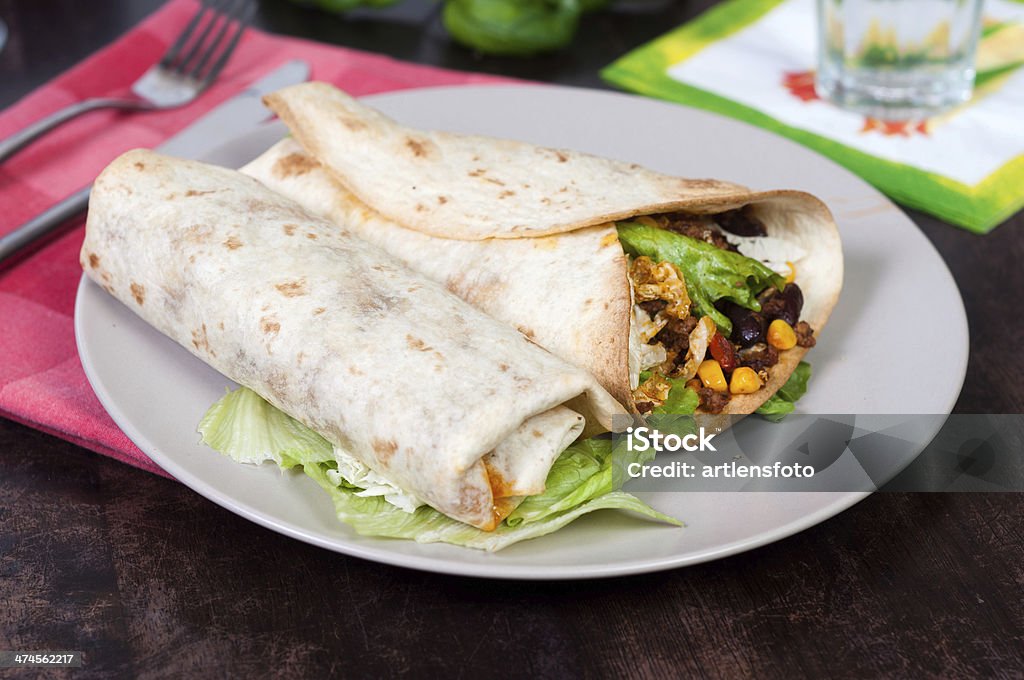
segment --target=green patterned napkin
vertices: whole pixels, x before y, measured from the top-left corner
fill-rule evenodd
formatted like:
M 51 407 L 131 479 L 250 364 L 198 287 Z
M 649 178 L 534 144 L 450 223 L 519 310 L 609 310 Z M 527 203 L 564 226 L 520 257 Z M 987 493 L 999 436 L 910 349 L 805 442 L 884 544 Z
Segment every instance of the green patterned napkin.
M 979 233 L 986 233 L 1024 206 L 1024 68 L 1024 3 L 1011 0 L 986 0 L 983 12 L 983 32 L 977 59 L 978 76 L 974 98 L 963 106 L 935 118 L 915 121 L 884 121 L 845 111 L 817 98 L 813 88 L 815 59 L 815 0 L 728 0 L 687 24 L 630 53 L 604 69 L 602 76 L 609 82 L 637 92 L 718 112 L 776 132 L 821 152 L 855 172 L 898 201 Z

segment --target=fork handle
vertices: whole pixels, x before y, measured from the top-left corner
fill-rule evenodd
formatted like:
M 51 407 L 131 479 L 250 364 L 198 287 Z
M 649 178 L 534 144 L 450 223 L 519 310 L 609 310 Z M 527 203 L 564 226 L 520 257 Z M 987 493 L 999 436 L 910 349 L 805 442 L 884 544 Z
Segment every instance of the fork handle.
M 22 248 L 52 232 L 60 225 L 79 213 L 87 207 L 91 189 L 89 185 L 37 216 L 33 218 L 14 231 L 0 238 L 0 263 Z
M 92 98 L 68 106 L 32 124 L 20 131 L 0 141 L 0 164 L 29 143 L 45 133 L 71 119 L 89 111 L 101 108 L 141 108 L 142 103 L 127 99 L 105 98 Z

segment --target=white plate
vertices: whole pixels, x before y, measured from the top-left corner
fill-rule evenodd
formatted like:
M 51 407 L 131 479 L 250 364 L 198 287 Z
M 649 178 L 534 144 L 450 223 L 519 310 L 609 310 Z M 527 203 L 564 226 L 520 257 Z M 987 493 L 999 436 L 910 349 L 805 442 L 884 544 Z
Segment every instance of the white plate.
M 843 235 L 847 277 L 841 299 L 817 347 L 809 355 L 815 375 L 799 409 L 808 413 L 949 413 L 962 385 L 968 354 L 967 324 L 957 287 L 937 252 L 909 219 L 880 193 L 838 165 L 792 142 L 750 126 L 701 111 L 622 94 L 543 86 L 475 86 L 416 90 L 371 97 L 366 100 L 402 122 L 416 126 L 521 139 L 545 145 L 571 148 L 642 164 L 677 176 L 726 178 L 758 189 L 793 188 L 812 192 L 830 204 Z M 837 514 L 863 498 L 865 493 L 670 493 L 641 495 L 657 508 L 686 521 L 688 528 L 678 529 L 645 522 L 614 512 L 597 512 L 556 533 L 491 554 L 456 547 L 360 537 L 336 520 L 328 496 L 301 474 L 281 474 L 274 466 L 250 467 L 238 465 L 199 444 L 195 428 L 206 409 L 221 396 L 230 382 L 156 331 L 85 278 L 76 303 L 76 335 L 83 366 L 100 400 L 127 435 L 160 466 L 205 497 L 272 530 L 339 552 L 391 564 L 451 574 L 524 579 L 590 578 L 653 571 L 711 560 L 776 541 Z M 212 149 L 209 160 L 237 167 L 262 152 L 284 133 L 276 123 Z

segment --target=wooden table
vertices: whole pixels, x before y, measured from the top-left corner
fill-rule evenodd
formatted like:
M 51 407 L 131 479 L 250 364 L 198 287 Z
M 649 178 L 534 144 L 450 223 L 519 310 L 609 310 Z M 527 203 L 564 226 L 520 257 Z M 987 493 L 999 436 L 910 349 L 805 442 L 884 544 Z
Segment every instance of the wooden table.
M 328 672 L 356 677 L 430 673 L 435 677 L 624 675 L 733 677 L 1020 676 L 1024 673 L 1024 503 L 1017 494 L 876 494 L 834 519 L 773 545 L 709 564 L 646 576 L 578 583 L 522 583 L 447 577 L 378 565 L 309 546 L 265 530 L 218 507 L 178 483 L 136 470 L 8 421 L 0 420 L 0 649 L 79 649 L 88 652 L 88 667 L 74 677 L 323 676 Z M 706 9 L 706 0 L 587 17 L 571 51 L 525 61 L 478 57 L 448 42 L 430 5 L 416 0 L 377 16 L 363 10 L 351 23 L 291 6 L 280 0 L 263 0 L 256 23 L 264 28 L 438 65 L 599 88 L 598 67 Z M 1024 409 L 1024 329 L 1018 307 L 1024 287 L 1024 214 L 987 236 L 974 236 L 919 213 L 910 214 L 943 255 L 961 287 L 970 323 L 972 352 L 958 412 L 1015 413 Z M 0 106 L 6 106 L 120 34 L 161 3 L 155 0 L 49 0 L 0 0 L 0 14 L 11 27 L 10 45 L 0 54 Z M 904 329 L 879 329 L 893 334 L 893 351 L 901 350 Z

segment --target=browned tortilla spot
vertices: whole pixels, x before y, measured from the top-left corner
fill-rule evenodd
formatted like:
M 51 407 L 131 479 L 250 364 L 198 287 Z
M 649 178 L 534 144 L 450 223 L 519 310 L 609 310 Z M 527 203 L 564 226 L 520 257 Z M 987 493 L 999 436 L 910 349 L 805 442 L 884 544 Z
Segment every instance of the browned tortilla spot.
M 315 240 L 319 237 L 313 232 L 309 232 L 306 234 L 306 238 L 311 240 Z
M 376 437 L 372 442 L 372 446 L 376 454 L 378 460 L 386 465 L 398 448 L 397 442 L 393 440 L 383 440 Z
M 208 242 L 212 233 L 212 228 L 207 225 L 197 224 L 192 224 L 186 231 L 185 238 L 188 242 L 199 245 L 204 244 Z
M 503 372 L 507 372 L 510 368 L 508 364 L 504 363 L 500 363 L 499 366 L 499 370 Z
M 276 335 L 280 330 L 280 323 L 273 317 L 269 317 L 265 316 L 260 318 L 260 323 L 263 333 L 269 335 L 274 334 Z
M 535 338 L 535 334 L 534 330 L 524 326 L 520 326 L 516 329 L 524 335 L 529 339 Z
M 190 189 L 185 192 L 185 197 L 193 197 L 205 195 L 210 194 L 216 192 L 213 190 L 203 191 L 199 191 L 192 189 Z
M 706 179 L 681 179 L 680 182 L 684 187 L 699 189 L 714 189 L 722 187 L 722 183 L 716 180 Z
M 286 297 L 296 297 L 308 294 L 307 283 L 306 278 L 304 277 L 297 280 L 287 282 L 275 285 L 275 287 L 280 293 Z
M 209 343 L 207 333 L 207 329 L 205 323 L 200 326 L 202 328 L 192 330 L 192 345 L 198 350 L 204 350 L 212 354 Z
M 509 190 L 503 190 L 498 196 L 499 199 L 502 199 L 513 196 L 515 195 L 515 191 Z
M 484 181 L 500 186 L 505 186 L 504 182 L 495 178 L 486 177 L 485 176 Z
M 141 162 L 134 162 L 134 167 L 140 171 L 145 169 L 145 164 Z
M 354 132 L 365 130 L 367 128 L 367 124 L 358 119 L 343 115 L 338 118 L 346 128 Z
M 239 238 L 235 235 L 231 235 L 224 241 L 224 245 L 230 250 L 235 250 L 243 246 L 243 244 Z
M 426 208 L 423 204 L 419 203 L 417 203 L 415 207 L 416 212 L 421 212 L 426 210 Z
M 362 375 L 365 373 L 362 371 L 357 367 L 351 364 L 348 368 L 349 373 L 353 375 Z
M 411 137 L 407 137 L 405 142 L 407 147 L 410 149 L 415 157 L 426 157 L 428 154 L 427 149 L 423 141 Z
M 556 156 L 559 163 L 564 163 L 568 161 L 568 158 L 563 152 L 559 151 L 555 151 Z
M 407 334 L 406 339 L 409 348 L 418 351 L 431 351 L 434 349 L 425 343 L 422 339 L 416 337 L 410 334 Z
M 313 314 L 315 315 L 319 315 L 323 314 L 326 310 L 327 309 L 323 307 L 319 307 L 315 309 L 314 310 Z
M 272 173 L 279 178 L 285 178 L 304 175 L 317 167 L 317 162 L 308 156 L 300 153 L 293 153 L 278 159 L 275 163 L 272 169 Z
M 297 366 L 301 366 L 305 357 L 305 355 L 303 351 L 299 351 L 297 355 L 296 356 L 296 360 Z
M 531 433 L 534 437 L 539 438 L 543 437 L 543 432 L 539 430 L 534 429 Z
M 131 282 L 130 286 L 130 290 L 136 302 L 140 306 L 144 304 L 145 294 L 145 287 L 135 282 Z
M 291 236 L 295 233 L 295 230 L 299 227 L 294 224 L 283 224 L 283 230 L 286 235 Z
M 88 256 L 88 260 L 90 267 L 94 269 L 99 266 L 100 259 L 95 253 L 90 253 Z
M 442 205 L 447 203 L 448 202 L 448 198 L 444 195 L 440 195 L 437 197 L 438 203 Z
M 480 177 L 485 174 L 486 170 L 482 168 L 478 168 L 469 172 L 467 176 L 474 177 Z

